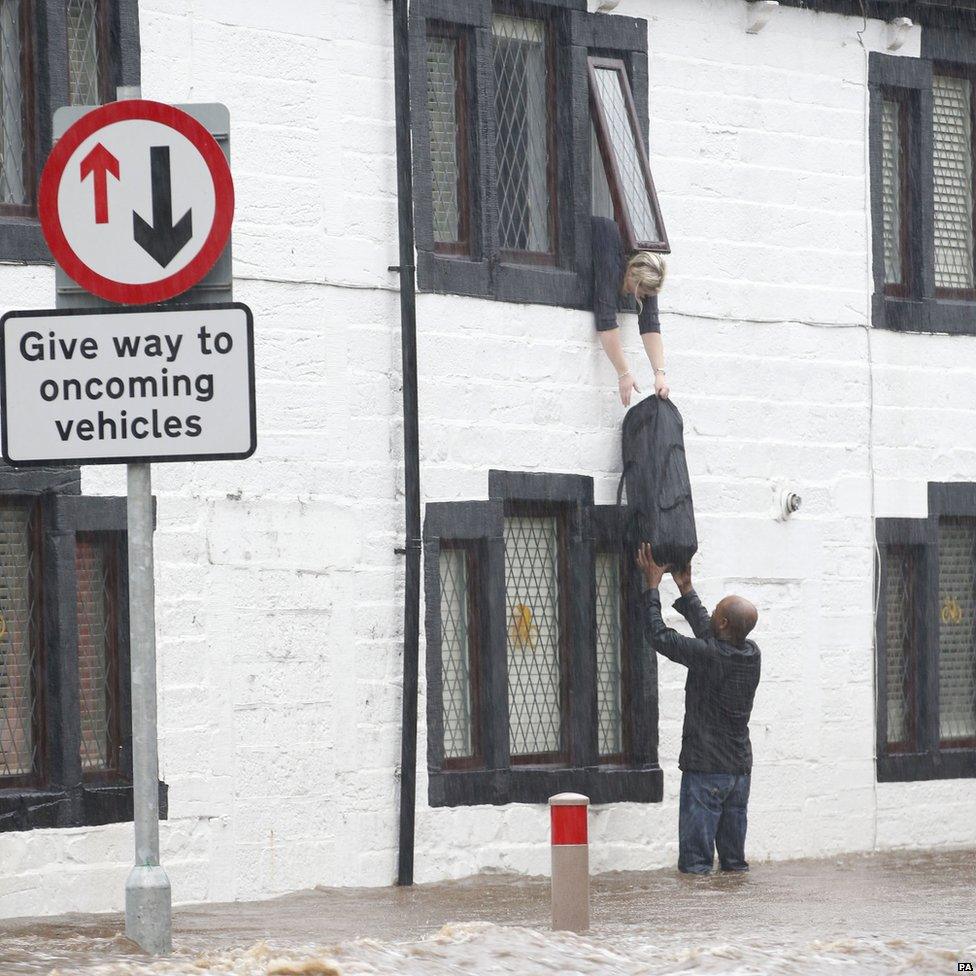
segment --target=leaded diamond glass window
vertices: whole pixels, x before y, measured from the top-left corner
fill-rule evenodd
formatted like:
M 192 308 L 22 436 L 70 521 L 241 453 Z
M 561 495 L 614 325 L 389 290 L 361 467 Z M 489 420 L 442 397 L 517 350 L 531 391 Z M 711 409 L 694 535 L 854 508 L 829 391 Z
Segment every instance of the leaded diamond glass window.
M 66 17 L 68 48 L 68 71 L 70 104 L 75 105 L 97 105 L 102 103 L 99 73 L 99 36 L 100 0 L 66 0 Z
M 441 619 L 441 654 L 444 755 L 447 760 L 469 757 L 474 754 L 472 708 L 472 676 L 471 659 L 472 641 L 469 573 L 468 568 L 469 554 L 464 548 L 441 548 L 439 560 L 441 595 L 440 613 Z
M 897 100 L 885 98 L 882 103 L 882 213 L 883 217 L 885 284 L 900 285 L 903 280 L 902 253 L 902 227 L 904 203 L 902 199 L 903 164 L 902 104 Z
M 940 738 L 944 744 L 961 743 L 971 744 L 976 738 L 976 618 L 976 520 L 964 518 L 942 518 L 939 524 L 939 716 Z
M 613 59 L 590 58 L 591 105 L 605 169 L 630 249 L 667 250 L 667 244 L 647 156 L 625 67 L 622 61 Z
M 2 502 L 0 506 L 0 781 L 7 777 L 30 777 L 37 769 L 40 757 L 38 736 L 40 725 L 40 610 L 37 592 L 39 584 L 36 545 L 36 509 L 26 504 Z
M 885 614 L 885 676 L 887 729 L 886 740 L 890 748 L 912 748 L 915 743 L 915 733 L 917 637 L 915 623 L 917 610 L 915 599 L 916 563 L 913 549 L 908 547 L 891 546 L 885 552 L 884 596 Z
M 27 119 L 25 86 L 30 82 L 24 75 L 24 0 L 0 0 L 0 203 L 22 205 L 29 203 L 27 154 L 29 133 Z
M 117 766 L 118 736 L 117 694 L 118 674 L 116 599 L 117 589 L 116 554 L 112 536 L 102 533 L 79 533 L 77 537 L 76 558 L 79 692 L 82 737 L 81 748 L 82 767 L 87 770 L 111 768 Z
M 510 751 L 513 758 L 555 754 L 562 751 L 561 614 L 560 602 L 562 590 L 558 519 L 554 516 L 510 515 L 505 521 L 506 600 Z
M 498 230 L 499 244 L 504 251 L 551 253 L 553 249 L 552 228 L 553 215 L 550 173 L 552 158 L 551 138 L 550 69 L 547 47 L 547 29 L 544 21 L 497 14 L 493 19 L 494 46 Z
M 598 750 L 602 757 L 618 757 L 623 751 L 621 688 L 622 688 L 622 645 L 620 556 L 612 552 L 598 552 L 596 556 L 596 602 Z
M 466 158 L 465 79 L 465 36 L 439 36 L 432 34 L 427 37 L 427 105 L 429 125 L 434 240 L 439 250 L 462 250 L 467 242 Z
M 935 282 L 938 289 L 971 291 L 974 287 L 972 97 L 972 84 L 968 79 L 936 74 L 933 84 L 933 122 L 935 241 Z

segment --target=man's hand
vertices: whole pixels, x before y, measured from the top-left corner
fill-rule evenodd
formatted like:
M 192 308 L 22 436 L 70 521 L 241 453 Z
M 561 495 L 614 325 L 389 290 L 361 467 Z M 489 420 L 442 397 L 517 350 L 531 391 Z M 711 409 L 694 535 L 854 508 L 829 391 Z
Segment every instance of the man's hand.
M 654 560 L 650 544 L 642 542 L 636 555 L 636 561 L 645 578 L 647 588 L 658 589 L 666 571 L 664 567 L 659 566 Z
M 676 570 L 672 570 L 672 576 L 682 596 L 687 595 L 693 588 L 691 565 L 690 562 L 684 567 Z

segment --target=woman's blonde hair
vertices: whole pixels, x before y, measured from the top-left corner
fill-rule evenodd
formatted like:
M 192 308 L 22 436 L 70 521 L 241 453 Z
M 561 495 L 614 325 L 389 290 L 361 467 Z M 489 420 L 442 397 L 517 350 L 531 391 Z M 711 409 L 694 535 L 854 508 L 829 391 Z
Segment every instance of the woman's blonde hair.
M 656 295 L 661 291 L 665 280 L 667 268 L 664 258 L 659 254 L 647 251 L 637 251 L 630 259 L 627 265 L 626 275 L 630 277 L 635 289 L 635 294 L 639 308 L 641 304 L 640 298 L 642 292 L 645 297 Z

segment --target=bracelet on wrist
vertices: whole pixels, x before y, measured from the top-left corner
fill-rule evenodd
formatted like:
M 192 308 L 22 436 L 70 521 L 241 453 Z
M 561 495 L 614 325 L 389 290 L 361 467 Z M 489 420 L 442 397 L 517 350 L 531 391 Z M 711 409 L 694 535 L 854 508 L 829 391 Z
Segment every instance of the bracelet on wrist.
M 653 372 L 656 374 L 666 375 L 666 370 L 663 368 L 654 368 Z
M 621 379 L 626 376 L 631 374 L 631 370 L 628 369 L 620 373 L 618 373 L 618 380 Z

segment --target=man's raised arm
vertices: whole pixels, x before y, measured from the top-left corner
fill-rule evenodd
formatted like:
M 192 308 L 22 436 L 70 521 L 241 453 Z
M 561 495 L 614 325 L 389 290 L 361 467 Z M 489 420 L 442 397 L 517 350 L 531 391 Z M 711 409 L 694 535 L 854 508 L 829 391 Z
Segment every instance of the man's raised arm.
M 689 638 L 666 626 L 662 616 L 659 589 L 665 570 L 654 562 L 651 547 L 646 543 L 642 543 L 637 555 L 637 563 L 644 576 L 647 587 L 642 598 L 642 611 L 644 619 L 645 633 L 657 652 L 682 665 L 690 667 L 697 663 L 703 663 L 713 655 L 706 641 L 697 638 Z
M 675 602 L 674 607 L 689 623 L 696 637 L 705 637 L 709 632 L 710 618 L 694 589 L 692 578 L 690 562 L 686 567 L 678 571 L 672 571 L 672 575 L 681 595 L 679 599 Z

